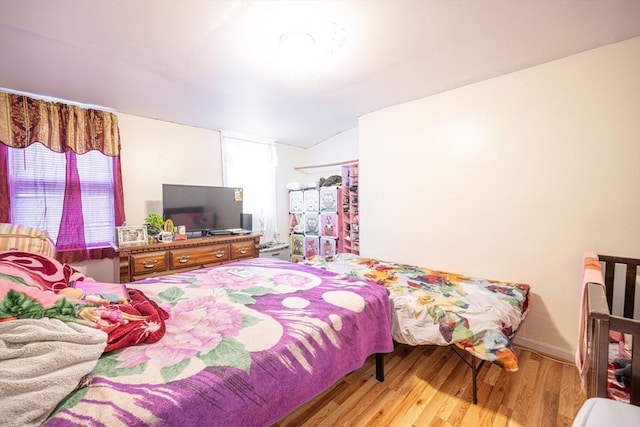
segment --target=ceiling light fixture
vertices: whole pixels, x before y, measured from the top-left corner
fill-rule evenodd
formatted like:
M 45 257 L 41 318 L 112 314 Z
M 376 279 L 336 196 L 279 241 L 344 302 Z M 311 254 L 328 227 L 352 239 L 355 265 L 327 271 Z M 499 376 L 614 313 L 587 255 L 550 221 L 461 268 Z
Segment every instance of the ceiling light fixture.
M 308 55 L 312 52 L 315 46 L 315 40 L 312 35 L 306 32 L 298 31 L 290 31 L 282 34 L 280 38 L 280 47 L 283 52 L 291 56 Z

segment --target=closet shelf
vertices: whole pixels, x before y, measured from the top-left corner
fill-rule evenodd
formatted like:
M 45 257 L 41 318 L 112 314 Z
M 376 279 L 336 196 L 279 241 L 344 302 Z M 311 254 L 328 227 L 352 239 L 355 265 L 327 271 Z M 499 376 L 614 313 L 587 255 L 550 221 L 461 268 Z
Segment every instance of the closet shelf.
M 303 171 L 310 169 L 314 169 L 325 168 L 329 167 L 346 165 L 356 163 L 358 162 L 358 159 L 354 159 L 356 160 L 351 160 L 338 162 L 328 163 L 315 165 L 303 166 L 294 167 L 294 170 L 302 171 L 304 173 L 308 173 Z

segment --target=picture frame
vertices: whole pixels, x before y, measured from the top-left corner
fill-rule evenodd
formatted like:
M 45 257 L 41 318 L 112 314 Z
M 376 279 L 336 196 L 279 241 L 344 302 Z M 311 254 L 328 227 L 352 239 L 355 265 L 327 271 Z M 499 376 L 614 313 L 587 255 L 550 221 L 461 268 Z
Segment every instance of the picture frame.
M 117 237 L 118 247 L 125 247 L 143 245 L 148 245 L 148 239 L 147 230 L 146 226 L 142 225 L 140 226 L 126 226 L 116 227 L 117 233 Z

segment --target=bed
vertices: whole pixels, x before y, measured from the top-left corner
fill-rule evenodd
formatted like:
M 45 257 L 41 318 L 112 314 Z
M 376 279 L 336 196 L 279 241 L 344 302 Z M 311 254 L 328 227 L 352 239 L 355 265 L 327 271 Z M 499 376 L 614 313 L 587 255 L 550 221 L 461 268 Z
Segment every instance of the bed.
M 395 341 L 410 345 L 434 345 L 449 346 L 470 367 L 472 374 L 472 401 L 477 404 L 477 374 L 485 360 L 493 363 L 508 371 L 518 371 L 518 359 L 510 343 L 529 310 L 529 285 L 477 278 L 410 265 L 362 257 L 351 254 L 340 254 L 330 261 L 317 257 L 306 262 L 321 268 L 343 274 L 356 280 L 364 280 L 386 287 L 390 292 L 392 319 L 392 334 Z
M 378 380 L 382 380 L 381 354 L 393 351 L 388 291 L 384 288 L 303 265 L 268 258 L 255 258 L 209 268 L 148 279 L 127 284 L 129 294 L 144 295 L 148 311 L 124 313 L 130 319 L 109 330 L 110 313 L 75 320 L 78 307 L 91 310 L 91 301 L 75 304 L 72 297 L 62 297 L 61 291 L 72 281 L 90 280 L 77 271 L 50 258 L 16 251 L 0 252 L 0 319 L 0 360 L 13 362 L 9 377 L 0 376 L 0 391 L 3 396 L 3 418 L 19 425 L 69 426 L 74 425 L 181 425 L 268 426 L 278 421 L 298 406 L 325 390 L 344 375 L 362 366 L 369 356 L 376 354 Z M 53 348 L 40 348 L 35 372 L 18 353 L 46 343 Z M 128 327 L 126 334 L 117 332 L 121 326 Z
M 579 337 L 576 355 L 576 363 L 588 398 L 598 397 L 611 399 L 640 406 L 640 322 L 638 315 L 634 316 L 636 295 L 635 291 L 638 285 L 638 273 L 639 259 L 602 255 L 587 251 L 583 256 L 582 271 L 582 304 L 579 322 Z M 621 298 L 620 311 L 614 304 L 614 295 Z

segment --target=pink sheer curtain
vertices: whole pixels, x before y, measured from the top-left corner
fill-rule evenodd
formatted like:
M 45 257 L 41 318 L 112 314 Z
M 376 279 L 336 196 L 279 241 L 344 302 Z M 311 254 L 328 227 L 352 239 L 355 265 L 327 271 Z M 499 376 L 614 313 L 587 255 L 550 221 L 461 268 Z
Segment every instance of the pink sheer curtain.
M 5 223 L 11 223 L 10 212 L 11 212 L 9 194 L 8 174 L 7 163 L 7 146 L 3 144 L 0 144 L 0 222 Z
M 120 161 L 120 139 L 116 116 L 112 113 L 64 104 L 39 100 L 25 96 L 0 92 L 0 222 L 11 222 L 10 196 L 8 177 L 8 147 L 17 148 L 24 148 L 35 142 L 40 142 L 53 151 L 66 154 L 66 181 L 62 217 L 56 246 L 57 258 L 64 262 L 75 262 L 90 259 L 111 258 L 117 255 L 112 247 L 87 249 L 85 239 L 85 227 L 82 206 L 82 191 L 76 156 L 95 149 L 112 158 L 113 173 L 114 221 L 117 226 L 124 223 L 124 205 Z
M 86 243 L 84 235 L 84 219 L 82 213 L 82 192 L 76 157 L 75 153 L 69 150 L 65 151 L 66 161 L 66 181 L 62 215 L 56 247 L 56 252 L 64 252 L 87 249 Z

